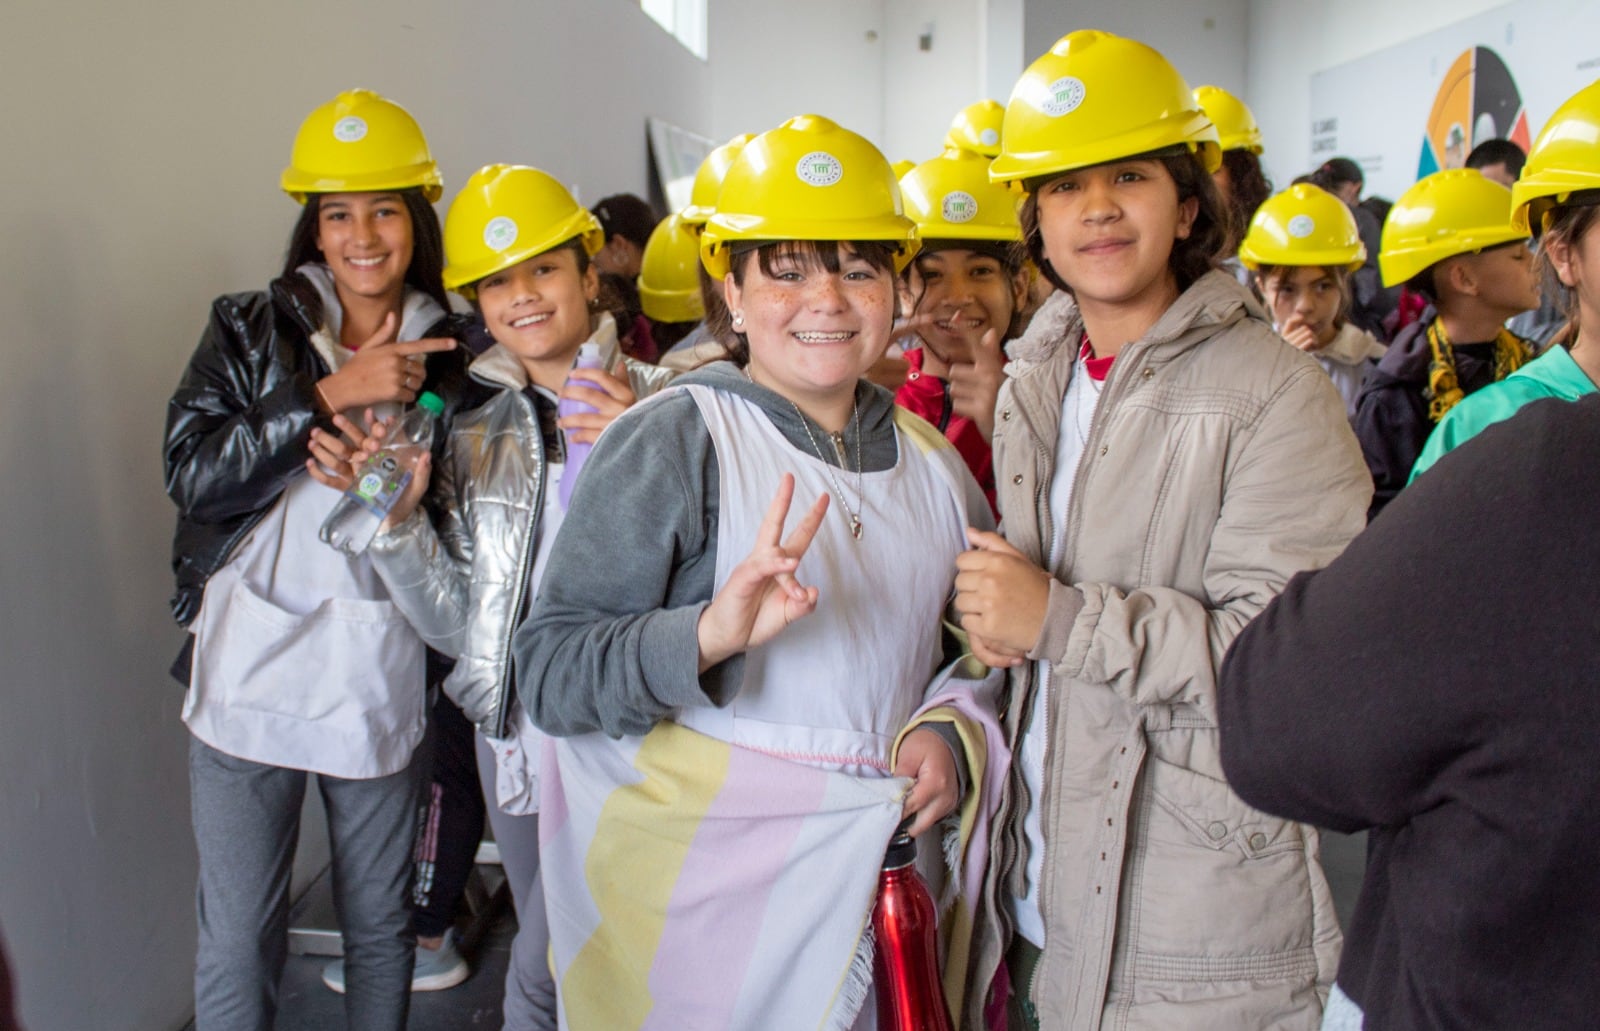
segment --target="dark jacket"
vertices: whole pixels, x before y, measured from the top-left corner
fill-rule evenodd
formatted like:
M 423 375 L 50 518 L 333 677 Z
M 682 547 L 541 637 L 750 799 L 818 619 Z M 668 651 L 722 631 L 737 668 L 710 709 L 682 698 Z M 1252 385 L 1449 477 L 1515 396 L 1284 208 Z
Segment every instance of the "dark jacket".
M 1445 456 L 1323 572 L 1301 575 L 1237 638 L 1222 670 L 1218 696 L 1222 762 L 1228 781 L 1247 803 L 1274 814 L 1344 831 L 1370 828 L 1368 867 L 1337 975 L 1339 986 L 1365 1010 L 1367 1028 L 1592 1028 L 1600 1011 L 1600 898 L 1593 867 L 1600 850 L 1600 690 L 1600 652 L 1594 641 L 1600 602 L 1600 537 L 1593 528 L 1600 505 L 1600 395 L 1577 401 L 1539 400 Z
M 1421 317 L 1401 330 L 1383 357 L 1368 374 L 1357 398 L 1353 426 L 1374 483 L 1374 495 L 1368 516 L 1370 520 L 1407 485 L 1413 467 L 1435 425 L 1428 417 L 1428 369 L 1432 359 L 1426 331 L 1437 316 L 1431 306 Z M 1465 394 L 1471 394 L 1494 381 L 1493 362 L 1478 359 L 1457 348 L 1455 354 L 1458 381 Z
M 177 588 L 169 604 L 177 623 L 187 627 L 198 611 L 205 584 L 296 475 L 305 475 L 309 432 L 314 424 L 332 431 L 331 421 L 319 414 L 314 385 L 331 371 L 309 341 L 319 322 L 312 314 L 319 304 L 316 289 L 300 276 L 275 279 L 268 291 L 225 295 L 213 302 L 209 322 L 169 404 L 164 446 L 165 487 L 180 510 L 171 553 Z M 424 386 L 445 400 L 445 426 L 471 389 L 466 376 L 466 349 L 428 354 Z M 427 334 L 463 338 L 467 318 L 447 314 Z M 442 449 L 444 434 L 435 434 L 435 451 Z

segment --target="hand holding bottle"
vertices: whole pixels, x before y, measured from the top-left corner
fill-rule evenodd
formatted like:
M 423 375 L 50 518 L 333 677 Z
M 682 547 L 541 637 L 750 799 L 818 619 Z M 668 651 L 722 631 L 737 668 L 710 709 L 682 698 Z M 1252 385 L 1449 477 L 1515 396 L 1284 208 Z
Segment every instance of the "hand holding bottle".
M 403 502 L 410 504 L 404 515 L 409 515 L 422 495 L 417 473 L 429 469 L 430 448 L 434 433 L 434 421 L 443 413 L 444 401 L 430 391 L 421 394 L 416 407 L 409 409 L 393 426 L 372 420 L 372 410 L 366 412 L 373 432 L 362 437 L 356 456 L 365 456 L 353 470 L 353 480 L 322 525 L 319 536 L 327 544 L 348 556 L 362 555 L 381 526 L 391 525 L 399 519 L 393 515 L 394 509 Z M 358 430 L 342 416 L 337 417 L 346 424 L 340 428 L 354 441 Z M 319 446 L 327 448 L 327 441 L 320 441 Z
M 366 414 L 366 420 L 373 430 L 369 435 L 361 435 L 359 429 L 342 416 L 336 416 L 334 421 L 347 437 L 356 441 L 356 449 L 349 462 L 352 475 L 384 446 L 385 440 L 393 434 L 397 419 L 376 419 L 370 408 Z M 412 471 L 412 480 L 395 501 L 379 530 L 385 531 L 405 521 L 420 503 L 426 493 L 431 477 L 431 451 L 420 454 Z
M 903 816 L 913 819 L 908 832 L 913 837 L 919 836 L 955 809 L 959 801 L 959 778 L 954 756 L 947 742 L 937 733 L 925 727 L 911 731 L 900 743 L 893 771 L 895 775 L 912 778 L 915 782 L 904 803 Z
M 557 423 L 572 443 L 593 443 L 603 429 L 637 401 L 623 363 L 619 362 L 616 368 L 609 372 L 601 368 L 574 367 L 560 395 L 561 399 L 587 406 L 591 411 L 574 411 L 561 417 Z

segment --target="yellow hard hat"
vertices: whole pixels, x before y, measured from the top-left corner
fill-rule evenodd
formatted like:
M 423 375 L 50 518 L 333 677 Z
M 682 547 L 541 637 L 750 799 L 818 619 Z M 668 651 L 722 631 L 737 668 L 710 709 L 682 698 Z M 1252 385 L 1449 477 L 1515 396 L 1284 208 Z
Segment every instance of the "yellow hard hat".
M 1258 155 L 1263 151 L 1259 127 L 1251 110 L 1236 96 L 1214 85 L 1202 85 L 1194 90 L 1194 99 L 1218 131 L 1221 151 L 1245 150 Z
M 526 166 L 495 164 L 478 169 L 451 203 L 444 225 L 445 266 L 442 285 L 471 299 L 473 283 L 578 237 L 590 256 L 604 247 L 604 233 L 594 215 L 579 205 L 562 183 L 543 171 Z
M 992 183 L 988 175 L 989 160 L 974 151 L 952 148 L 942 155 L 919 165 L 899 180 L 905 212 L 916 224 L 920 240 L 955 239 L 1001 241 L 1021 241 L 1022 233 L 1016 208 L 1018 197 L 1004 185 Z
M 1513 222 L 1522 231 L 1535 234 L 1543 232 L 1545 216 L 1551 208 L 1566 201 L 1574 192 L 1600 189 L 1600 80 L 1596 80 L 1563 103 L 1552 115 L 1536 138 L 1520 176 L 1512 188 Z
M 442 179 L 419 125 L 403 107 L 367 89 L 347 90 L 309 114 L 297 132 L 289 166 L 282 172 L 281 187 L 302 205 L 308 194 L 319 193 L 384 191 L 421 187 L 429 203 L 436 202 L 442 194 Z
M 1238 251 L 1239 260 L 1247 269 L 1256 270 L 1264 266 L 1342 266 L 1353 272 L 1365 263 L 1366 254 L 1353 213 L 1342 200 L 1312 184 L 1298 184 L 1269 198 L 1257 209 Z
M 991 166 L 991 178 L 1002 183 L 1078 169 L 1177 146 L 1198 154 L 1207 172 L 1214 171 L 1222 161 L 1217 131 L 1195 101 L 1189 85 L 1165 57 L 1143 43 L 1095 30 L 1079 30 L 1059 39 L 1049 52 L 1032 63 L 1019 80 L 1006 107 L 1001 150 Z
M 1528 238 L 1527 230 L 1512 223 L 1512 192 L 1473 169 L 1450 169 L 1431 174 L 1410 187 L 1393 205 L 1383 227 L 1378 262 L 1385 287 L 1403 283 L 1446 258 Z
M 698 168 L 692 186 L 690 203 L 681 213 L 682 220 L 697 232 L 707 222 L 716 209 L 717 198 L 728 170 L 741 151 L 756 135 L 747 133 L 736 136 L 710 152 Z
M 944 141 L 945 146 L 970 151 L 992 159 L 1000 153 L 1002 129 L 1006 109 L 995 100 L 985 99 L 969 105 L 957 113 L 950 126 Z
M 679 212 L 662 220 L 652 232 L 643 251 L 641 270 L 637 283 L 643 313 L 655 322 L 693 322 L 704 318 L 704 308 L 699 286 L 699 239 L 684 223 Z
M 899 189 L 889 163 L 871 142 L 824 117 L 804 114 L 752 139 L 729 167 L 715 209 L 701 235 L 701 259 L 710 276 L 720 281 L 729 271 L 729 246 L 742 242 L 801 240 L 842 241 L 880 241 L 895 246 L 895 272 L 904 268 L 916 251 L 916 225 L 904 215 Z
M 897 180 L 903 179 L 906 174 L 916 167 L 917 162 L 907 159 L 904 159 L 892 162 L 891 168 Z

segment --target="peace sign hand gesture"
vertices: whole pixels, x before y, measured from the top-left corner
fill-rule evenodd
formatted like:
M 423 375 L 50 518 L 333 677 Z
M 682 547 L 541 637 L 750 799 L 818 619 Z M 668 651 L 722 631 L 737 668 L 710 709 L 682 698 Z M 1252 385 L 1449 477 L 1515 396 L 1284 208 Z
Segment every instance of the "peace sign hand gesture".
M 828 506 L 828 495 L 821 495 L 786 540 L 780 540 L 796 487 L 793 476 L 785 473 L 759 529 L 754 549 L 732 572 L 700 616 L 697 628 L 700 673 L 733 656 L 772 639 L 787 626 L 814 611 L 818 598 L 817 588 L 800 585 L 793 574 L 817 531 Z

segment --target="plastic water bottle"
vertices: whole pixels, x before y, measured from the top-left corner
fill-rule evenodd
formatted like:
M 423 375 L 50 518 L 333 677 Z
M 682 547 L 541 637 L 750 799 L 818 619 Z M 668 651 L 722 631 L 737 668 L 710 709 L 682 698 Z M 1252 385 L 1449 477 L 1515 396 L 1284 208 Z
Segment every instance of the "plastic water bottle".
M 568 508 L 578 475 L 593 445 L 587 442 L 579 443 L 572 441 L 569 430 L 566 442 L 566 456 L 558 495 L 563 511 Z M 603 365 L 599 344 L 587 341 L 580 346 L 574 365 L 574 369 L 601 369 Z M 597 408 L 585 402 L 573 400 L 563 397 L 558 401 L 558 416 L 563 417 L 572 415 L 597 412 Z M 575 380 L 569 376 L 566 385 L 578 385 L 598 389 L 592 381 L 585 379 Z
M 340 498 L 320 528 L 320 540 L 348 556 L 356 556 L 365 552 L 383 521 L 412 480 L 418 459 L 431 447 L 435 420 L 443 412 L 443 401 L 433 392 L 424 392 L 418 397 L 416 407 L 410 409 L 391 427 L 387 445 L 368 458 L 350 486 Z
M 916 844 L 907 832 L 909 821 L 902 823 L 888 847 L 880 875 L 878 897 L 871 917 L 875 939 L 874 983 L 879 1031 L 951 1031 L 952 1023 L 939 977 L 936 933 L 937 911 L 929 889 L 915 868 Z

